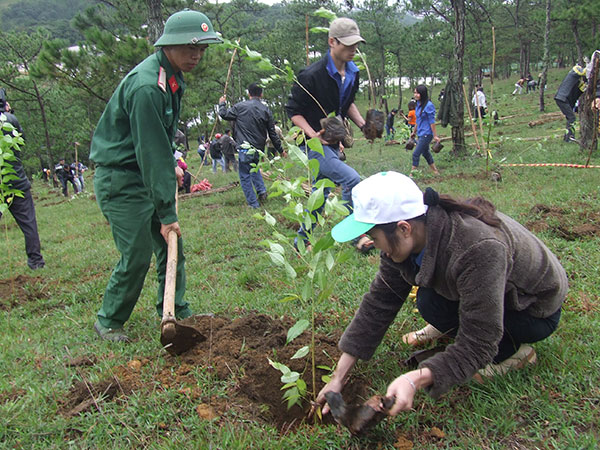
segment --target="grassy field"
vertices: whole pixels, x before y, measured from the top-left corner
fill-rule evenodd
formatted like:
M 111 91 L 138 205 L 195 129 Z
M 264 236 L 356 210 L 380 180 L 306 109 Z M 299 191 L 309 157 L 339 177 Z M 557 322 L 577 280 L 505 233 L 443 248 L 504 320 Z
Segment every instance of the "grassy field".
M 421 186 L 460 196 L 482 195 L 532 230 L 557 254 L 569 276 L 570 290 L 558 331 L 535 347 L 540 361 L 534 367 L 479 385 L 472 382 L 456 388 L 435 403 L 423 391 L 417 394 L 414 410 L 379 424 L 367 437 L 357 439 L 335 425 L 304 425 L 284 432 L 232 409 L 209 421 L 199 415 L 197 407 L 207 399 L 224 397 L 236 379 L 216 383 L 202 366 L 189 369 L 193 387 L 201 392 L 199 398 L 182 394 L 182 386 L 162 387 L 155 377 L 166 367 L 166 355 L 159 345 L 159 322 L 154 309 L 156 278 L 151 267 L 139 302 L 126 327 L 134 342 L 121 346 L 99 340 L 92 328 L 108 278 L 117 258 L 110 230 L 91 193 L 92 177 L 87 176 L 87 192 L 69 200 L 38 180 L 34 184 L 37 214 L 46 268 L 32 273 L 27 267 L 22 234 L 10 216 L 1 219 L 0 286 L 6 295 L 0 299 L 0 448 L 225 448 L 387 448 L 594 449 L 600 440 L 600 297 L 600 232 L 600 170 L 556 167 L 506 167 L 502 163 L 586 163 L 587 156 L 577 145 L 562 143 L 563 118 L 530 128 L 528 122 L 539 118 L 537 93 L 512 97 L 512 81 L 496 83 L 492 108 L 509 117 L 491 129 L 491 167 L 502 175 L 501 182 L 492 181 L 486 174 L 486 158 L 475 154 L 472 137 L 467 157 L 455 158 L 449 141 L 435 159 L 442 176 L 436 177 L 425 167 L 415 180 Z M 254 212 L 246 207 L 240 187 L 223 193 L 189 198 L 180 202 L 180 221 L 184 236 L 188 282 L 187 299 L 196 313 L 209 312 L 233 318 L 251 311 L 273 316 L 305 317 L 296 304 L 278 302 L 285 292 L 299 292 L 302 280 L 293 282 L 272 265 L 260 242 L 272 233 L 266 224 L 252 217 Z M 348 322 L 378 269 L 378 255 L 352 257 L 336 275 L 342 279 L 332 299 L 318 311 L 327 318 L 319 329 L 325 333 L 341 330 Z M 100 395 L 89 410 L 67 417 L 61 413 L 62 402 L 76 382 L 94 383 L 139 360 L 145 361 L 141 374 L 149 389 L 109 401 Z M 400 336 L 423 322 L 409 304 L 402 311 L 371 362 L 361 362 L 354 373 L 368 379 L 374 392 L 385 392 L 386 385 L 401 372 L 397 364 L 411 353 L 400 341 Z M 401 146 L 370 145 L 363 140 L 347 153 L 348 161 L 364 178 L 381 170 L 396 170 L 407 174 L 410 167 L 410 154 Z M 218 188 L 238 179 L 236 174 L 213 174 L 205 167 L 200 174 Z M 552 71 L 547 91 L 553 94 L 566 71 Z M 265 208 L 276 217 L 284 201 L 271 198 Z M 199 158 L 193 151 L 187 161 L 196 175 Z M 548 112 L 558 111 L 550 95 L 546 96 Z M 91 365 L 71 364 L 75 358 L 89 358 Z M 280 229 L 283 234 L 294 235 L 293 226 Z M 600 165 L 598 152 L 591 157 L 591 164 Z M 439 130 L 442 136 L 451 134 L 449 128 Z M 273 370 L 273 383 L 279 383 L 277 371 Z

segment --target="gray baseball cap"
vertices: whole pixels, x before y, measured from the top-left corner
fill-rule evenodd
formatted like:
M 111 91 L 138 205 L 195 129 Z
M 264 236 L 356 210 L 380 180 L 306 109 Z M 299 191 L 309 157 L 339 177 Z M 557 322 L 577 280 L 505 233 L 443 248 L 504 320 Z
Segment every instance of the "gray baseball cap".
M 360 36 L 360 32 L 358 26 L 354 20 L 347 18 L 338 18 L 331 22 L 329 29 L 329 38 L 335 38 L 344 45 L 351 46 L 360 42 L 367 42 Z

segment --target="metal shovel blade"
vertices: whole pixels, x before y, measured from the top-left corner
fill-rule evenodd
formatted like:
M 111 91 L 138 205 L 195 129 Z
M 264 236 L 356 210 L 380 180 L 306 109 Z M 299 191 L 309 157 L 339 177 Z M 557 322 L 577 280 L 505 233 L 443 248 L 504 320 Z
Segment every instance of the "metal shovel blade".
M 174 356 L 179 355 L 189 350 L 197 344 L 206 340 L 206 337 L 193 327 L 183 325 L 174 321 L 168 321 L 170 322 L 163 323 L 161 332 L 160 341 L 163 346 L 168 353 Z

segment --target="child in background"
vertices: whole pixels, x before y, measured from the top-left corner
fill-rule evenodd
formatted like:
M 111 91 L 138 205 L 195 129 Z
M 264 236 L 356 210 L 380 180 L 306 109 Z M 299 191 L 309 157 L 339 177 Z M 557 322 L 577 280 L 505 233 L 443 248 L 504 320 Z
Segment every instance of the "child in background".
M 416 125 L 416 115 L 415 111 L 416 105 L 416 101 L 412 100 L 408 102 L 408 110 L 409 108 L 407 123 L 411 131 L 411 135 L 414 130 Z

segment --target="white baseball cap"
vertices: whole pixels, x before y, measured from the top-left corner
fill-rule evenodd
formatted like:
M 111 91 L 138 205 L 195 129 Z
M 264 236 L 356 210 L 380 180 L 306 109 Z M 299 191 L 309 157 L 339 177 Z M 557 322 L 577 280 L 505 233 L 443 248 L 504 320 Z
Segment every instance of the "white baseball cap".
M 411 178 L 397 172 L 389 171 L 376 174 L 362 181 L 353 188 L 352 193 L 354 212 L 339 223 L 332 230 L 332 237 L 339 242 L 349 241 L 367 232 L 376 225 L 411 219 L 426 214 L 427 208 L 423 200 L 423 193 Z

